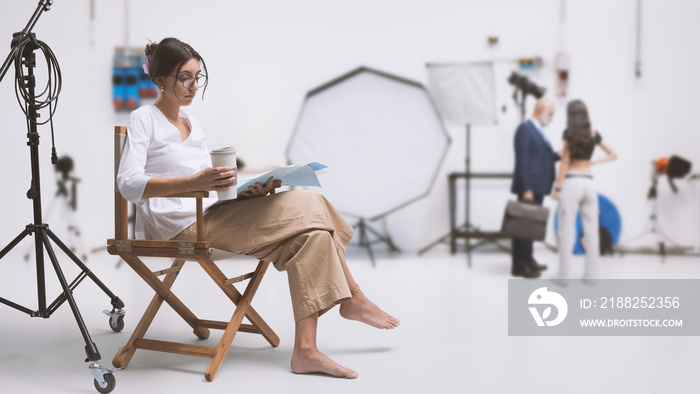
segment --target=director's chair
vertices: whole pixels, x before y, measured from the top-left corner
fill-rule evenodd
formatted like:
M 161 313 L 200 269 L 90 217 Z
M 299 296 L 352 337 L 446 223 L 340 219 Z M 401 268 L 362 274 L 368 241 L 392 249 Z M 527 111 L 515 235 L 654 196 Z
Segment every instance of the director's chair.
M 208 197 L 208 192 L 196 192 L 174 195 L 166 197 L 196 198 L 197 207 L 196 222 L 197 242 L 160 241 L 129 239 L 127 201 L 121 196 L 116 185 L 116 177 L 121 156 L 127 137 L 127 127 L 117 126 L 115 130 L 115 239 L 108 239 L 108 252 L 121 257 L 156 293 L 126 345 L 118 350 L 113 360 L 113 365 L 118 368 L 126 368 L 137 349 L 142 349 L 212 358 L 205 372 L 206 381 L 213 381 L 225 357 L 234 337 L 238 331 L 261 334 L 273 347 L 279 346 L 279 338 L 275 333 L 250 305 L 270 262 L 260 260 L 254 272 L 228 279 L 213 261 L 233 257 L 233 254 L 212 249 L 210 243 L 203 239 L 203 209 L 202 198 Z M 196 261 L 236 306 L 229 322 L 200 319 L 170 290 L 185 263 L 192 260 Z M 200 339 L 208 339 L 211 329 L 225 330 L 217 346 L 213 347 L 148 339 L 144 337 L 150 325 L 164 301 L 174 309 L 192 328 L 195 336 Z M 170 268 L 153 272 L 146 265 L 140 257 L 172 257 L 174 261 Z M 249 279 L 248 284 L 242 295 L 232 284 Z M 244 316 L 251 324 L 242 324 Z M 157 277 L 165 275 L 162 281 Z

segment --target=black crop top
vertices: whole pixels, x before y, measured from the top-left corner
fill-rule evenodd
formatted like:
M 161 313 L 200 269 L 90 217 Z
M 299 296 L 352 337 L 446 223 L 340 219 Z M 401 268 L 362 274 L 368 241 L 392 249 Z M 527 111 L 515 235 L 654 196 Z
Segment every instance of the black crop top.
M 593 142 L 588 150 L 582 154 L 578 155 L 574 155 L 573 152 L 570 157 L 571 160 L 590 160 L 593 154 L 596 145 L 597 145 L 602 141 L 602 137 L 598 131 L 596 131 L 594 136 L 591 136 L 592 142 Z M 567 137 L 567 133 L 568 129 L 564 130 L 563 137 L 564 140 L 568 140 Z M 571 147 L 570 147 L 569 151 L 572 152 Z M 579 151 L 581 150 L 576 150 Z

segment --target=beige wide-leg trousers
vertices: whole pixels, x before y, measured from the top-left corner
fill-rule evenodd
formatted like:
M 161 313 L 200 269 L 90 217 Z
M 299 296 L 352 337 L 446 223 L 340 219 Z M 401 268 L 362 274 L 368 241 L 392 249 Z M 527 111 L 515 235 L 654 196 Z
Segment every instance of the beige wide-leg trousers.
M 343 272 L 346 246 L 353 235 L 353 229 L 326 199 L 320 194 L 308 191 L 290 191 L 263 197 L 243 200 L 235 200 L 210 208 L 204 217 L 204 239 L 212 243 L 212 247 L 239 254 L 249 255 L 272 263 L 277 270 L 287 272 L 295 320 L 300 320 L 317 312 L 321 315 L 337 305 L 351 298 L 351 293 Z M 172 239 L 179 240 L 196 240 L 196 229 L 193 225 Z

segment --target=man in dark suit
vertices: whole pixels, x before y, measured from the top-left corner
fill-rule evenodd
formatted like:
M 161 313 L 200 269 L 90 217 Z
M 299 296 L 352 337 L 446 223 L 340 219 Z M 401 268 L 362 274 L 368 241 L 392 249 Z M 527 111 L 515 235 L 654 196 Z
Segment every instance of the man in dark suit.
M 544 196 L 550 194 L 555 177 L 555 162 L 561 158 L 554 150 L 542 130 L 551 122 L 555 108 L 553 101 L 546 98 L 542 98 L 537 101 L 531 118 L 520 124 L 516 131 L 514 140 L 515 154 L 515 167 L 511 192 L 517 194 L 519 201 L 542 205 Z M 527 278 L 536 278 L 540 276 L 540 271 L 545 270 L 547 266 L 538 264 L 533 256 L 533 240 L 512 239 L 512 275 Z

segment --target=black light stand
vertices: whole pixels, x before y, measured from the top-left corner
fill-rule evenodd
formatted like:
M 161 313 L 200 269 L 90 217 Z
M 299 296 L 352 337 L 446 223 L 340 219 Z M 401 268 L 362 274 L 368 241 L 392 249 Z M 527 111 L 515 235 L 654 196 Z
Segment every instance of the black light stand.
M 617 246 L 617 251 L 622 254 L 630 253 L 655 254 L 659 254 L 663 263 L 667 255 L 685 255 L 690 254 L 687 250 L 691 248 L 681 246 L 669 236 L 663 232 L 659 224 L 658 201 L 658 178 L 662 175 L 656 167 L 656 161 L 652 161 L 651 184 L 647 194 L 647 199 L 651 201 L 651 210 L 644 230 L 639 234 L 621 243 Z M 651 237 L 658 249 L 645 250 L 645 248 L 635 249 L 630 248 L 629 245 L 647 237 Z M 690 163 L 688 162 L 687 167 L 681 173 L 677 173 L 671 170 L 666 174 L 672 191 L 676 193 L 677 189 L 673 182 L 673 178 L 680 178 L 685 176 L 690 170 Z M 671 160 L 680 160 L 684 160 L 674 156 Z
M 506 239 L 500 231 L 483 231 L 473 225 L 470 221 L 470 195 L 471 191 L 470 184 L 471 179 L 512 179 L 513 173 L 475 173 L 470 170 L 470 139 L 471 125 L 466 123 L 465 172 L 449 173 L 450 224 L 450 232 L 422 249 L 417 253 L 421 254 L 438 244 L 449 240 L 451 253 L 456 253 L 457 238 L 464 238 L 466 242 L 466 251 L 469 268 L 471 266 L 471 250 L 486 243 L 492 243 L 502 251 L 511 252 L 509 248 L 498 243 L 498 239 Z M 524 121 L 526 108 L 525 102 L 528 95 L 532 95 L 539 99 L 545 94 L 545 89 L 536 85 L 525 76 L 512 72 L 507 81 L 516 88 L 512 98 L 520 110 L 521 122 Z M 456 212 L 456 183 L 459 178 L 465 178 L 465 220 L 463 226 L 457 227 Z M 557 250 L 553 246 L 545 243 L 550 250 Z M 477 243 L 472 243 L 472 239 L 478 239 Z
M 387 236 L 382 235 L 366 223 L 364 218 L 360 218 L 356 224 L 351 227 L 357 228 L 359 237 L 357 246 L 365 248 L 367 250 L 373 267 L 377 266 L 376 265 L 373 252 L 371 245 L 377 243 L 385 243 L 389 248 L 390 252 L 401 252 L 399 248 L 394 244 L 390 236 L 386 235 Z M 368 232 L 373 234 L 375 237 L 374 241 L 369 239 Z
M 39 162 L 38 156 L 39 136 L 37 128 L 38 109 L 36 103 L 34 70 L 35 64 L 35 50 L 42 48 L 46 49 L 31 31 L 42 13 L 49 10 L 53 0 L 41 0 L 29 22 L 21 32 L 13 34 L 11 51 L 0 70 L 0 82 L 14 61 L 16 75 L 21 76 L 22 66 L 26 67 L 27 71 L 21 83 L 28 93 L 25 97 L 27 106 L 28 142 L 31 158 L 31 185 L 26 197 L 33 200 L 33 210 L 34 222 L 30 224 L 11 242 L 0 253 L 0 260 L 27 236 L 35 235 L 35 250 L 38 297 L 38 310 L 34 311 L 1 297 L 0 302 L 27 314 L 31 317 L 49 318 L 66 300 L 70 306 L 86 345 L 85 349 L 87 356 L 86 362 L 91 362 L 89 369 L 95 379 L 95 386 L 98 391 L 104 393 L 111 392 L 115 387 L 114 368 L 104 367 L 98 363 L 101 355 L 91 338 L 72 294 L 76 288 L 87 276 L 111 298 L 112 311 L 107 313 L 110 317 L 110 325 L 114 331 L 120 331 L 123 327 L 124 303 L 107 288 L 49 228 L 48 224 L 42 222 L 42 213 Z M 63 291 L 50 305 L 46 306 L 46 295 L 44 265 L 44 247 L 52 264 Z M 53 241 L 81 269 L 81 273 L 69 284 L 64 275 L 50 241 Z M 121 325 L 116 324 L 117 319 L 121 321 Z
M 57 173 L 57 189 L 54 200 L 50 204 L 47 213 L 49 217 L 57 203 L 62 210 L 64 217 L 61 219 L 66 223 L 69 239 L 68 244 L 75 253 L 81 252 L 80 256 L 83 262 L 87 261 L 87 256 L 84 252 L 80 239 L 80 230 L 74 219 L 74 214 L 77 210 L 77 184 L 81 180 L 69 174 L 73 169 L 73 162 L 70 156 L 62 156 L 54 166 Z M 32 256 L 32 248 L 30 247 L 24 257 L 27 262 Z M 78 247 L 73 243 L 77 239 Z M 66 184 L 70 183 L 70 187 Z
M 483 231 L 471 223 L 470 212 L 470 179 L 475 178 L 488 179 L 511 178 L 513 174 L 505 173 L 475 173 L 471 171 L 470 163 L 471 149 L 471 125 L 466 123 L 465 173 L 450 173 L 448 177 L 449 183 L 450 232 L 418 251 L 419 256 L 438 244 L 443 243 L 449 240 L 451 254 L 456 254 L 457 238 L 465 238 L 465 243 L 468 267 L 471 267 L 471 251 L 475 248 L 487 243 L 492 243 L 497 246 L 500 250 L 510 253 L 510 249 L 497 242 L 498 239 L 502 237 L 499 232 L 492 232 Z M 463 226 L 457 227 L 456 212 L 456 183 L 459 178 L 465 178 L 465 220 Z M 477 243 L 472 243 L 472 239 L 479 239 Z

